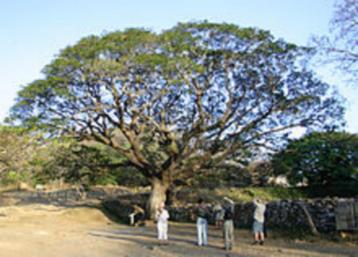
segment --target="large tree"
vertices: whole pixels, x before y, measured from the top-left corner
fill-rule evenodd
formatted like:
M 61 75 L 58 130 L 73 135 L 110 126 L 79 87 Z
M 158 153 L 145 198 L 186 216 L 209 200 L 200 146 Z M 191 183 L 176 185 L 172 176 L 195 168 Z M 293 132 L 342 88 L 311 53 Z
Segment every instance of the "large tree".
M 234 25 L 203 22 L 180 24 L 173 28 L 158 34 L 142 29 L 130 29 L 99 36 L 91 36 L 81 39 L 77 44 L 65 48 L 44 70 L 44 77 L 27 85 L 19 92 L 16 105 L 12 109 L 12 120 L 20 120 L 24 124 L 47 128 L 52 132 L 62 132 L 74 135 L 81 139 L 94 140 L 110 146 L 127 159 L 129 163 L 150 180 L 152 185 L 152 193 L 148 204 L 151 214 L 160 201 L 164 201 L 169 187 L 176 179 L 185 179 L 197 171 L 219 165 L 238 164 L 250 149 L 274 145 L 286 138 L 291 129 L 296 127 L 319 128 L 326 124 L 339 126 L 343 112 L 338 100 L 329 94 L 329 86 L 316 78 L 313 73 L 301 64 L 308 50 L 273 38 L 269 32 L 253 28 L 240 28 Z

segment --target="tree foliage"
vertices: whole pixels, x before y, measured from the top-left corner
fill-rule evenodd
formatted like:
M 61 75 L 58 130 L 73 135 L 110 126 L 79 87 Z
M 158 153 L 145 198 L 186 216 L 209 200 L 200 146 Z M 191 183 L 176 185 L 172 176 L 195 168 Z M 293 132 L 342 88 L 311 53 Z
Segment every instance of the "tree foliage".
M 299 127 L 318 129 L 327 125 L 335 127 L 340 125 L 343 112 L 337 99 L 329 94 L 329 86 L 316 78 L 312 72 L 300 64 L 307 54 L 307 49 L 275 39 L 269 32 L 253 28 L 241 28 L 234 25 L 203 22 L 181 24 L 159 34 L 141 29 L 131 29 L 111 33 L 101 36 L 91 36 L 81 39 L 77 44 L 65 48 L 44 70 L 45 77 L 29 84 L 19 92 L 16 105 L 12 109 L 12 121 L 21 121 L 23 125 L 47 128 L 51 132 L 62 132 L 74 135 L 81 139 L 93 140 L 109 146 L 123 156 L 139 171 L 151 181 L 154 189 L 151 201 L 151 207 L 165 199 L 164 193 L 174 179 L 190 177 L 196 171 L 216 166 L 229 161 L 240 161 L 251 149 L 275 144 L 286 138 L 292 128 Z
M 52 141 L 41 153 L 37 154 L 31 164 L 38 167 L 37 171 L 33 174 L 35 179 L 43 183 L 47 183 L 53 181 L 60 181 L 71 184 L 94 185 L 106 185 L 110 184 L 114 185 L 121 184 L 119 185 L 135 186 L 148 185 L 146 179 L 135 172 L 116 151 L 108 147 L 102 145 L 90 143 L 79 143 L 72 140 L 66 142 L 60 142 Z
M 32 156 L 34 151 L 39 148 L 39 138 L 31 134 L 23 128 L 16 127 L 0 126 L 0 176 L 4 183 L 8 180 L 8 182 L 15 182 L 16 178 L 29 178 L 31 173 L 30 169 Z M 8 179 L 10 175 L 13 179 Z
M 279 174 L 285 174 L 292 183 L 307 181 L 309 185 L 331 186 L 336 184 L 340 185 L 346 183 L 358 183 L 358 135 L 341 132 L 325 132 L 319 133 L 315 132 L 300 139 L 291 141 L 285 149 L 274 156 L 273 161 L 274 170 Z
M 29 131 L 23 128 L 6 126 L 0 127 L 0 179 L 2 184 L 15 184 L 21 182 L 26 182 L 34 185 L 38 183 L 51 183 L 55 181 L 59 181 L 72 184 L 76 184 L 80 183 L 88 185 L 103 184 L 116 184 L 136 186 L 148 185 L 146 178 L 137 174 L 133 175 L 135 172 L 119 154 L 109 147 L 103 145 L 83 142 L 82 143 L 66 138 L 50 139 L 46 139 L 40 134 Z
M 263 160 L 259 161 L 254 161 L 249 164 L 246 169 L 251 176 L 251 185 L 258 186 L 266 186 L 268 183 L 270 178 L 273 174 L 273 171 L 271 162 Z

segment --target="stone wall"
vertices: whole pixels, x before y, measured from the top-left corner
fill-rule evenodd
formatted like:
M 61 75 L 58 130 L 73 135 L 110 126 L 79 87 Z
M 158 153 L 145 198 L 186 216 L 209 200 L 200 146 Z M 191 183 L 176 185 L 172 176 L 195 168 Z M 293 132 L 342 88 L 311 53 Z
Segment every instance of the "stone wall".
M 296 230 L 307 231 L 312 230 L 309 223 L 309 219 L 313 220 L 314 225 L 318 232 L 324 233 L 326 232 L 335 231 L 336 227 L 335 218 L 335 208 L 338 202 L 339 201 L 345 201 L 341 199 L 315 199 L 317 200 L 299 201 L 295 201 L 285 200 L 269 202 L 267 205 L 266 218 L 266 225 L 268 229 Z M 239 228 L 251 228 L 253 221 L 254 204 L 250 203 L 239 203 L 235 205 L 235 219 L 234 217 L 235 226 Z M 120 200 L 116 199 L 103 202 L 107 210 L 111 212 L 124 221 L 128 220 L 128 215 L 132 210 L 131 206 L 135 203 L 129 200 Z M 194 203 L 183 206 L 168 207 L 170 215 L 170 220 L 181 222 L 194 222 L 195 217 L 193 215 L 195 207 Z M 209 223 L 214 224 L 214 217 L 212 208 L 209 204 Z M 306 207 L 307 213 L 304 210 Z
M 336 231 L 335 208 L 339 201 L 352 201 L 352 199 L 313 199 L 315 200 L 299 201 L 283 200 L 270 202 L 267 204 L 266 219 L 266 225 L 268 229 L 299 230 L 306 230 L 308 231 L 312 229 L 309 222 L 309 218 L 313 221 L 315 228 L 322 233 Z M 253 221 L 254 204 L 250 203 L 239 203 L 235 205 L 235 226 L 239 228 L 251 228 Z M 169 208 L 172 221 L 191 222 L 193 221 L 192 212 L 193 214 L 194 205 L 187 205 L 189 206 L 173 207 Z M 214 223 L 213 218 L 210 218 L 209 222 Z M 307 213 L 304 210 L 306 207 Z

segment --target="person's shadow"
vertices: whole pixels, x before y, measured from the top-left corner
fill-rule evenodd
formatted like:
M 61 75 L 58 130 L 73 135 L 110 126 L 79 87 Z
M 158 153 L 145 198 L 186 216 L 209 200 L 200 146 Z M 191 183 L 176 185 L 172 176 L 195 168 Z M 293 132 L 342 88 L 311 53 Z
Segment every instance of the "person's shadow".
M 193 233 L 184 233 L 181 231 L 179 235 L 175 234 L 170 236 L 168 242 L 164 243 L 159 242 L 156 237 L 156 233 L 153 228 L 138 228 L 128 227 L 128 229 L 114 230 L 99 230 L 88 232 L 92 236 L 106 238 L 114 240 L 118 240 L 130 242 L 134 243 L 146 249 L 151 250 L 158 248 L 162 251 L 166 252 L 169 254 L 176 254 L 184 256 L 211 256 L 211 255 L 216 256 L 223 253 L 223 247 L 211 244 L 203 247 L 197 246 L 196 237 L 193 238 Z M 211 251 L 206 253 L 205 249 L 210 249 Z M 230 252 L 230 256 L 240 256 L 238 255 L 232 255 Z

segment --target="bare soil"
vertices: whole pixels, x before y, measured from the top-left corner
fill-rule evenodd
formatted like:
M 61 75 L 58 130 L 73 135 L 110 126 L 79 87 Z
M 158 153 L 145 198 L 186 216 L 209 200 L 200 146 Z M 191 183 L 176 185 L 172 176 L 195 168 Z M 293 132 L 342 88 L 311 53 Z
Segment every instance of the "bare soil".
M 344 256 L 348 257 L 358 256 L 358 245 L 337 244 L 330 242 L 323 242 L 310 243 L 306 242 L 280 239 L 268 239 L 264 246 L 251 246 L 251 232 L 244 230 L 236 230 L 236 245 L 233 251 L 227 252 L 222 249 L 223 244 L 220 230 L 210 226 L 208 247 L 196 247 L 195 225 L 191 224 L 174 223 L 170 224 L 169 245 L 160 245 L 156 239 L 155 224 L 150 224 L 144 227 L 131 227 L 115 223 L 98 209 L 89 207 L 82 207 L 60 206 L 41 204 L 29 204 L 20 206 L 9 206 L 0 208 L 0 257 L 106 257 L 156 257 L 179 256 L 243 256 L 247 257 L 270 256 L 280 257 L 301 256 L 313 257 Z

